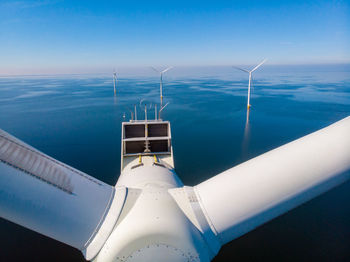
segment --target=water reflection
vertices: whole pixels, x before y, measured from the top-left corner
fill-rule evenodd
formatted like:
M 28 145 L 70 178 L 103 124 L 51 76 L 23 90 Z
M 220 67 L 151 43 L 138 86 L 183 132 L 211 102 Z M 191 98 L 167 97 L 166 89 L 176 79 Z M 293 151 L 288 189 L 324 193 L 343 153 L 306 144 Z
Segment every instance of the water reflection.
M 246 121 L 244 131 L 244 135 L 242 145 L 242 159 L 247 159 L 248 155 L 249 146 L 250 136 L 250 126 L 249 119 L 250 109 L 248 108 L 246 112 Z
M 117 104 L 117 97 L 116 93 L 114 93 L 113 98 L 113 102 L 116 107 Z

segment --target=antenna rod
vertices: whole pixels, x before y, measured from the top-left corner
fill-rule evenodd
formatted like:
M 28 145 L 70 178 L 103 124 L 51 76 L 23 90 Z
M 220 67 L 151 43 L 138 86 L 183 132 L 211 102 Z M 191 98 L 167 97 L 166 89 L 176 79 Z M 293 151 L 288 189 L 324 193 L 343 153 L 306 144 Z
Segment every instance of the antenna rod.
M 160 75 L 160 107 L 162 107 L 163 101 L 162 86 L 162 80 L 163 72 L 161 72 Z
M 136 104 L 134 105 L 135 115 L 135 120 L 137 120 L 137 113 Z
M 145 103 L 145 121 L 147 124 L 147 105 Z
M 145 103 L 145 110 L 144 108 L 145 112 L 145 137 L 146 141 L 145 142 L 145 147 L 146 147 L 144 152 L 150 152 L 149 146 L 149 142 L 147 138 L 148 138 L 148 131 L 147 116 L 147 106 Z
M 157 120 L 157 104 L 155 104 L 155 120 Z
M 132 110 L 128 107 L 124 107 L 130 112 L 131 116 L 131 121 L 130 119 L 131 123 L 134 119 L 134 114 Z M 123 117 L 125 118 L 125 112 Z

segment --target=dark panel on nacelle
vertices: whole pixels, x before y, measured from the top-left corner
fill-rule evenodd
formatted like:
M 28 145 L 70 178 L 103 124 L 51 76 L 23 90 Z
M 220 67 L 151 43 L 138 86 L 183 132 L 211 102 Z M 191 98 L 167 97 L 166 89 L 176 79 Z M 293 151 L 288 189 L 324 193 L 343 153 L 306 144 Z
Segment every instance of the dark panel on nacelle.
M 151 137 L 157 137 L 168 136 L 168 124 L 149 124 L 148 127 L 148 136 Z
M 125 138 L 146 137 L 145 136 L 145 125 L 141 124 L 135 124 L 131 125 L 126 125 L 124 126 L 125 130 Z

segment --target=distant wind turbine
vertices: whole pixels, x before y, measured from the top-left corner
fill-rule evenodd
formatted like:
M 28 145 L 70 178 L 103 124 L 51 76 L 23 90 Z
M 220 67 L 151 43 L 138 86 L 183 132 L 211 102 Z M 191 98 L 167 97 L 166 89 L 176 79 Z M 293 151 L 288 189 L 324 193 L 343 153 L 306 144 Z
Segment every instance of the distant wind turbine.
M 163 99 L 162 84 L 162 79 L 163 73 L 164 73 L 173 68 L 174 67 L 169 67 L 165 69 L 162 71 L 160 71 L 153 67 L 151 67 L 153 70 L 160 74 L 160 108 L 162 108 L 163 104 Z
M 264 59 L 264 60 L 250 71 L 234 66 L 232 67 L 242 71 L 247 72 L 249 75 L 248 92 L 247 105 L 247 109 L 249 110 L 251 106 L 250 103 L 250 93 L 252 78 L 252 73 L 257 69 L 268 60 L 266 59 Z
M 114 90 L 114 94 L 116 94 L 116 87 L 117 75 L 114 69 L 113 74 L 113 78 Z

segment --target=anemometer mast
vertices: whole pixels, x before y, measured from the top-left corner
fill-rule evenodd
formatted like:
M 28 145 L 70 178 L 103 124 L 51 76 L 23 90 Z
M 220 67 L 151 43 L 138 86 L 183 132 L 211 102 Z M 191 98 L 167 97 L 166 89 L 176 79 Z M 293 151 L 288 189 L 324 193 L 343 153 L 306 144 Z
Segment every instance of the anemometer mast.
M 252 79 L 252 73 L 256 70 L 263 64 L 268 60 L 266 59 L 264 59 L 264 60 L 250 71 L 234 66 L 233 67 L 244 72 L 247 72 L 249 75 L 248 91 L 247 102 L 247 110 L 249 110 L 251 106 L 250 101 L 250 94 Z

